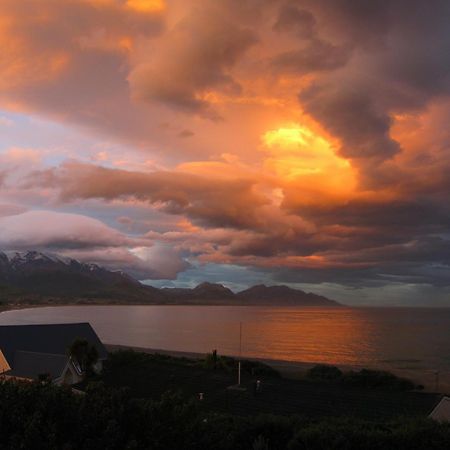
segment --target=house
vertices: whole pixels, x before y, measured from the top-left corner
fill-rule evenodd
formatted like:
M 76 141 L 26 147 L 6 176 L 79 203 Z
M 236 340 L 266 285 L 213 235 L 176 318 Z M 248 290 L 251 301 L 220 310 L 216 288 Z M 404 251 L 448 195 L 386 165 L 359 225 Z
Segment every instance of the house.
M 450 422 L 450 397 L 448 397 L 444 396 L 429 415 L 430 418 L 439 422 Z
M 78 364 L 68 354 L 68 349 L 76 339 L 82 339 L 96 347 L 99 356 L 99 360 L 94 368 L 97 372 L 101 370 L 103 361 L 107 358 L 107 351 L 95 332 L 89 323 L 69 323 L 67 324 L 25 325 L 18 325 L 0 326 L 0 375 L 11 378 L 35 380 L 44 375 L 49 376 L 53 383 L 73 385 L 82 380 L 83 374 Z

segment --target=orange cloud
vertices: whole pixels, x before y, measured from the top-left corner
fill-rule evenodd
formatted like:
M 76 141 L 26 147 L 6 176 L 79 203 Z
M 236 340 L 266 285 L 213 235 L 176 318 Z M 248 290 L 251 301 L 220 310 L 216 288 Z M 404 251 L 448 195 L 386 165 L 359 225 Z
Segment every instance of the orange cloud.
M 160 12 L 164 10 L 166 6 L 164 0 L 127 0 L 126 5 L 133 10 L 144 13 L 151 13 Z

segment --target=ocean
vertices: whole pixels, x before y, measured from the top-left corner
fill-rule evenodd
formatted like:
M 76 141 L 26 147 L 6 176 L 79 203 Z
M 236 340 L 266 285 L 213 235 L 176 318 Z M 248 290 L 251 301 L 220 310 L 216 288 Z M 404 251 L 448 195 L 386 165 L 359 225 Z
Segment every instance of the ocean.
M 450 309 L 400 308 L 346 308 L 208 306 L 64 306 L 7 311 L 0 314 L 0 325 L 76 322 L 90 322 L 104 343 L 166 350 L 205 353 L 216 349 L 220 354 L 239 355 L 239 328 L 242 323 L 242 353 L 243 357 L 367 367 L 435 372 L 450 372 Z

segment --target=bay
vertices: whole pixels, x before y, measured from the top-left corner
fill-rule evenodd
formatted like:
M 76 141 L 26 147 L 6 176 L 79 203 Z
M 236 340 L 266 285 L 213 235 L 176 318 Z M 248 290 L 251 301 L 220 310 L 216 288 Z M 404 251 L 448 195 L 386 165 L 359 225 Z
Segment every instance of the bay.
M 341 365 L 436 371 L 450 371 L 450 309 L 400 308 L 345 308 L 206 306 L 178 306 L 79 306 L 47 307 L 8 311 L 0 313 L 0 325 L 78 322 L 90 322 L 104 343 L 156 349 L 203 353 L 216 349 L 220 354 L 239 355 L 239 324 L 242 323 L 242 356 L 290 361 L 317 362 Z

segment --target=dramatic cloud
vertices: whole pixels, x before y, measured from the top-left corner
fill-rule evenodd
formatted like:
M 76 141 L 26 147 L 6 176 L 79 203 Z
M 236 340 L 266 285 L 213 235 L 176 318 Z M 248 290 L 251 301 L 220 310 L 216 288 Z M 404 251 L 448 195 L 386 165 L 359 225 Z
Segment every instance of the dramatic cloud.
M 364 0 L 74 0 L 67 2 L 52 0 L 3 0 L 0 5 L 0 109 L 0 128 L 3 139 L 0 149 L 0 246 L 7 248 L 35 247 L 53 249 L 114 268 L 126 268 L 141 278 L 180 278 L 185 285 L 189 273 L 197 280 L 203 266 L 213 279 L 243 285 L 237 268 L 247 269 L 254 279 L 308 286 L 345 296 L 351 288 L 372 298 L 380 288 L 384 295 L 431 296 L 442 299 L 449 286 L 450 216 L 450 133 L 448 125 L 450 114 L 450 3 L 445 0 Z
M 254 209 L 266 203 L 263 196 L 254 191 L 253 186 L 255 182 L 250 179 L 219 180 L 182 172 L 162 172 L 144 173 L 105 168 L 73 162 L 58 168 L 32 174 L 28 185 L 61 189 L 60 198 L 67 201 L 78 199 L 100 198 L 107 200 L 133 198 L 160 207 L 165 211 L 172 214 L 184 214 L 201 223 L 218 226 L 241 227 L 254 226 L 260 221 Z M 241 213 L 246 209 L 246 214 Z
M 211 109 L 208 94 L 214 89 L 232 94 L 240 93 L 241 87 L 231 74 L 230 70 L 249 47 L 257 41 L 255 33 L 232 22 L 227 16 L 225 7 L 220 8 L 211 1 L 211 5 L 195 7 L 190 13 L 173 27 L 160 41 L 157 47 L 149 50 L 149 60 L 139 63 L 131 73 L 129 79 L 133 95 L 137 98 L 150 101 L 155 100 L 188 111 L 197 112 L 211 118 L 217 118 L 216 113 Z
M 417 114 L 425 110 L 436 98 L 448 95 L 450 86 L 450 65 L 444 56 L 450 48 L 450 35 L 446 24 L 450 13 L 448 2 L 434 0 L 432 11 L 425 8 L 423 2 L 395 0 L 384 2 L 369 1 L 358 5 L 346 0 L 331 2 L 324 0 L 316 2 L 297 2 L 308 4 L 317 21 L 324 24 L 323 33 L 336 34 L 339 40 L 353 49 L 353 57 L 342 70 L 319 77 L 299 94 L 300 102 L 307 113 L 313 117 L 329 132 L 341 141 L 340 154 L 353 160 L 363 172 L 369 183 L 391 182 L 398 175 L 386 174 L 382 164 L 401 152 L 401 143 L 392 138 L 391 130 L 396 115 L 407 113 Z

